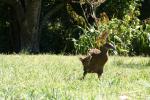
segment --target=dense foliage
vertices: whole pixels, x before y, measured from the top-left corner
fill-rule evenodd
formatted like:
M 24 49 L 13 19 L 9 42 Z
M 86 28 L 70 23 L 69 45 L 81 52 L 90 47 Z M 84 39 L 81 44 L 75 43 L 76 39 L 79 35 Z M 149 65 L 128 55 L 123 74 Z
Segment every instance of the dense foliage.
M 100 34 L 105 30 L 109 30 L 109 34 L 110 34 L 109 40 L 114 44 L 115 44 L 119 55 L 150 55 L 150 33 L 149 35 L 150 29 L 150 25 L 145 23 L 143 24 L 138 18 L 138 17 L 140 13 L 139 9 L 140 5 L 140 0 L 136 1 L 132 0 L 133 1 L 126 1 L 126 4 L 125 1 L 118 2 L 114 2 L 110 0 L 108 0 L 107 4 L 100 9 L 101 10 L 108 12 L 108 15 L 113 18 L 107 23 L 100 23 L 99 26 L 99 33 L 97 31 L 93 32 L 87 31 L 89 32 L 85 32 L 85 34 L 80 37 L 79 41 L 75 41 L 75 43 L 76 49 L 78 53 L 86 53 L 86 51 L 90 48 L 95 46 L 93 45 L 97 42 L 96 41 L 97 34 Z M 110 4 L 110 1 L 112 2 Z M 119 11 L 116 10 L 119 9 Z M 119 2 L 119 4 L 117 3 Z M 121 8 L 123 9 L 120 9 Z
M 96 39 L 102 32 L 107 30 L 109 33 L 109 41 L 116 45 L 117 51 L 119 55 L 150 55 L 150 24 L 146 23 L 139 19 L 140 11 L 142 0 L 107 0 L 98 7 L 94 9 L 97 19 L 96 23 L 89 24 L 85 18 L 85 14 L 82 12 L 83 8 L 82 7 L 84 0 L 80 0 L 80 3 L 66 3 L 66 1 L 56 0 L 42 0 L 42 4 L 40 24 L 40 33 L 39 42 L 40 52 L 64 53 L 79 54 L 85 54 L 89 48 L 93 48 L 97 47 Z M 9 22 L 9 14 L 5 11 L 10 8 L 2 3 L 0 5 L 0 52 L 12 52 L 10 38 L 11 38 Z M 107 16 L 101 16 L 105 12 Z M 63 4 L 63 7 L 59 8 L 60 5 Z M 146 17 L 141 17 L 144 18 Z

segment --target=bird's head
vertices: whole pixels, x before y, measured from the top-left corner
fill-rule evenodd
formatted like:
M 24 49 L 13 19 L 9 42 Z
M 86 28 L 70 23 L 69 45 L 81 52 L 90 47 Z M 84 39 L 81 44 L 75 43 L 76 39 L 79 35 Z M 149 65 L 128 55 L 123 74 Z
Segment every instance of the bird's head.
M 107 52 L 109 50 L 113 50 L 113 52 L 116 56 L 117 55 L 116 48 L 113 44 L 109 43 L 105 43 L 101 48 L 100 46 L 100 50 L 103 52 Z
M 110 42 L 108 38 L 109 34 L 109 32 L 107 31 L 102 32 L 98 37 L 97 36 L 96 43 L 98 48 L 100 48 L 100 51 L 105 52 L 106 52 L 110 49 L 113 50 L 114 54 L 117 54 L 115 45 L 114 45 L 111 43 Z
M 108 49 L 106 50 L 113 49 L 111 50 L 116 50 L 116 48 L 113 44 L 109 43 L 107 43 L 103 45 L 103 48 Z

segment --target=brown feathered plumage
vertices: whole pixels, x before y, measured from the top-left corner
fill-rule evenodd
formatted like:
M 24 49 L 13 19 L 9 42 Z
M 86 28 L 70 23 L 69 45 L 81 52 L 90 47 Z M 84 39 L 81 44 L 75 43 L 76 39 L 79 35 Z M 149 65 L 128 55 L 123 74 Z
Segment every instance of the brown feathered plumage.
M 103 70 L 104 66 L 108 59 L 108 50 L 111 49 L 115 49 L 114 46 L 108 43 L 106 43 L 99 49 L 101 50 L 97 49 L 90 49 L 89 53 L 88 54 L 85 58 L 80 58 L 81 63 L 82 61 L 84 73 L 83 74 L 83 80 L 85 76 L 87 73 L 97 73 L 99 78 L 103 72 Z

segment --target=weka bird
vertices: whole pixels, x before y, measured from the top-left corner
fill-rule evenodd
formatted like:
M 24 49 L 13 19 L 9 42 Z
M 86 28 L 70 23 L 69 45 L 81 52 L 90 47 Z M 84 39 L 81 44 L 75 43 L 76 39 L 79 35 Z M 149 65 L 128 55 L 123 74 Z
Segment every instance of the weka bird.
M 103 72 L 104 65 L 105 65 L 108 59 L 108 50 L 111 49 L 115 50 L 115 48 L 112 44 L 108 43 L 105 43 L 101 48 L 100 46 L 100 50 L 98 49 L 90 49 L 88 55 L 84 58 L 80 58 L 81 63 L 82 61 L 84 73 L 83 74 L 83 78 L 81 79 L 85 79 L 84 78 L 87 73 L 97 73 L 99 78 Z

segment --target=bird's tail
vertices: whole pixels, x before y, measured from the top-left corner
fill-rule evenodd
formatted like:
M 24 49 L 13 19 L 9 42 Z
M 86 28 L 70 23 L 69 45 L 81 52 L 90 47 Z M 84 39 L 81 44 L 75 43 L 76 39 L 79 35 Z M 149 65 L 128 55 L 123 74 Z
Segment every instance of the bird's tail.
M 81 62 L 84 67 L 84 61 L 82 57 L 79 57 L 79 59 Z
M 83 58 L 81 57 L 79 57 L 79 59 L 82 63 L 83 62 Z

